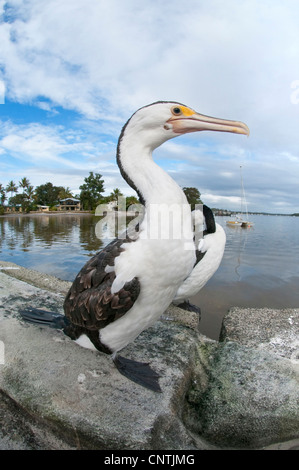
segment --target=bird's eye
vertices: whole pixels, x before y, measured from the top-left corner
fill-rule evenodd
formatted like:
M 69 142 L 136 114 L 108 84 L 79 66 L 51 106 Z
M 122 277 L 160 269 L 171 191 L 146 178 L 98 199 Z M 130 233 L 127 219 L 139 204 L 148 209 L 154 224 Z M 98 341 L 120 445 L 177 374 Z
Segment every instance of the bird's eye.
M 175 115 L 179 115 L 183 113 L 182 112 L 181 108 L 177 107 L 173 107 L 172 109 L 172 113 Z

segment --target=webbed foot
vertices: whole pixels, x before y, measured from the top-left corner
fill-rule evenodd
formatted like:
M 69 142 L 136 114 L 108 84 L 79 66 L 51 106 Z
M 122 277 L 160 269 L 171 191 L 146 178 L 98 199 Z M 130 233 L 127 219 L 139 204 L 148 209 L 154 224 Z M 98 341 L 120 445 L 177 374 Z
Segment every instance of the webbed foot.
M 201 311 L 200 307 L 197 306 L 193 304 L 192 305 L 189 301 L 185 301 L 180 304 L 179 304 L 176 306 L 184 310 L 197 313 L 199 317 L 199 320 L 201 317 Z
M 113 360 L 115 365 L 120 373 L 132 381 L 144 387 L 156 392 L 162 392 L 158 380 L 160 376 L 150 367 L 148 363 L 139 362 L 129 359 L 123 357 L 119 355 L 113 355 Z

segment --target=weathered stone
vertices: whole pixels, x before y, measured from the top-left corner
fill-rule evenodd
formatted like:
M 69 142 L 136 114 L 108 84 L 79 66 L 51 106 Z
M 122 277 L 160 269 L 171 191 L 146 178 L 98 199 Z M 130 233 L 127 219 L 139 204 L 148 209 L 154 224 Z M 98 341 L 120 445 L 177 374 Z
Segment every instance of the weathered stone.
M 235 341 L 246 346 L 275 353 L 281 357 L 289 358 L 295 363 L 299 363 L 299 309 L 273 309 L 263 308 L 259 309 L 237 308 L 232 308 L 224 318 L 220 338 L 226 340 Z
M 1 292 L 2 302 L 2 316 L 0 338 L 5 345 L 5 364 L 0 367 L 0 390 L 30 416 L 36 428 L 43 427 L 53 434 L 53 443 L 63 441 L 64 445 L 71 448 L 122 449 L 194 449 L 199 447 L 199 441 L 195 442 L 184 426 L 180 418 L 180 413 L 194 362 L 198 333 L 180 323 L 168 320 L 174 315 L 169 311 L 166 322 L 159 322 L 153 327 L 145 332 L 131 345 L 122 351 L 123 356 L 150 363 L 161 375 L 160 383 L 163 393 L 158 395 L 135 384 L 119 374 L 109 356 L 81 348 L 59 331 L 24 323 L 18 317 L 18 310 L 27 305 L 55 310 L 61 309 L 63 298 L 60 294 L 52 294 L 18 280 L 0 274 L 3 288 Z
M 204 390 L 201 386 L 198 391 L 194 386 L 190 389 L 187 395 L 188 409 L 192 405 L 192 421 L 201 425 L 198 431 L 203 438 L 217 446 L 239 448 L 257 448 L 266 446 L 273 443 L 298 438 L 299 434 L 298 389 L 299 382 L 298 365 L 286 359 L 282 359 L 269 352 L 246 347 L 231 341 L 220 344 L 218 348 L 211 351 L 210 362 L 207 368 L 208 384 Z M 202 355 L 206 356 L 207 352 L 204 345 Z M 185 424 L 190 428 L 188 420 Z
M 37 270 L 28 269 L 10 262 L 0 261 L 0 272 L 5 273 L 12 277 L 33 285 L 40 288 L 45 289 L 50 292 L 61 293 L 65 295 L 71 285 L 71 282 L 61 280 L 53 276 L 36 271 Z
M 217 347 L 201 344 L 199 348 L 201 361 L 200 368 L 204 365 L 208 375 L 208 386 L 197 389 L 193 386 L 187 395 L 188 409 L 192 401 L 192 421 L 200 424 L 199 434 L 210 442 L 223 447 L 260 447 L 299 437 L 299 364 L 298 357 L 299 309 L 276 310 L 264 309 L 248 309 L 232 308 L 224 318 L 221 338 L 224 342 L 220 343 Z
M 186 335 L 180 326 L 170 325 L 165 326 L 158 323 L 151 331 L 145 332 L 137 343 L 122 352 L 124 356 L 150 362 L 153 357 L 152 365 L 162 376 L 160 381 L 163 394 L 156 394 L 135 384 L 119 374 L 109 356 L 84 349 L 74 343 L 59 331 L 21 324 L 19 320 L 10 318 L 1 321 L 1 337 L 5 344 L 5 361 L 0 378 L 0 388 L 21 407 L 37 417 L 41 417 L 44 423 L 55 430 L 55 434 L 73 447 L 107 449 L 152 449 L 155 442 L 155 448 L 195 448 L 190 437 L 180 422 L 178 414 L 191 371 L 194 358 L 192 335 Z M 181 433 L 174 432 L 181 427 Z
M 26 269 L 10 269 L 18 266 L 1 263 L 0 280 L 0 341 L 4 348 L 0 373 L 0 391 L 2 395 L 0 414 L 2 421 L 0 432 L 0 449 L 40 449 L 185 450 L 225 448 L 295 448 L 299 445 L 298 390 L 298 309 L 277 311 L 261 309 L 232 309 L 225 318 L 220 343 L 198 334 L 198 317 L 193 313 L 185 313 L 176 307 L 170 307 L 159 322 L 139 336 L 135 341 L 122 351 L 123 356 L 150 363 L 161 375 L 160 383 L 163 393 L 158 394 L 138 386 L 119 374 L 109 356 L 81 348 L 58 331 L 27 324 L 20 320 L 19 309 L 29 306 L 62 312 L 63 299 L 69 284 L 49 277 L 50 288 L 46 289 L 48 277 Z

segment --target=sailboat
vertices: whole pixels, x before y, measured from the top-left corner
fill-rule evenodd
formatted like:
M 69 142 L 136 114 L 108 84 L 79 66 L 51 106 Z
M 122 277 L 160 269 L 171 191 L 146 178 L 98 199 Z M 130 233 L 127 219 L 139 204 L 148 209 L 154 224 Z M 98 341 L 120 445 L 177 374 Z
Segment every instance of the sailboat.
M 253 223 L 248 220 L 248 211 L 247 204 L 244 187 L 242 171 L 242 166 L 240 166 L 241 184 L 241 215 L 236 215 L 234 220 L 230 220 L 226 221 L 226 224 L 230 226 L 240 227 L 245 228 L 252 227 Z M 245 220 L 243 217 L 244 213 L 243 208 L 243 203 L 245 207 Z

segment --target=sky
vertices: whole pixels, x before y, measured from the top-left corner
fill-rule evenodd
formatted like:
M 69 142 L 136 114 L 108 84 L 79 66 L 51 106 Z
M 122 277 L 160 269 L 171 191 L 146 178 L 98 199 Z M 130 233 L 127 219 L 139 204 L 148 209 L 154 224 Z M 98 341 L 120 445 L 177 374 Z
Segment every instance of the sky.
M 198 188 L 204 203 L 212 207 L 236 210 L 240 208 L 240 171 L 241 167 L 249 210 L 288 214 L 299 211 L 299 2 L 295 0 L 208 0 L 154 0 L 0 0 L 0 183 L 5 187 L 11 179 L 17 183 L 26 176 L 34 187 L 48 182 L 70 188 L 75 196 L 90 171 L 102 174 L 106 196 L 117 187 L 127 196 L 135 194 L 120 175 L 115 156 L 118 137 L 123 125 L 138 108 L 159 100 L 180 102 L 203 114 L 246 122 L 250 130 L 250 136 L 211 132 L 201 132 L 178 137 L 165 143 L 154 152 L 154 158 L 181 186 Z

